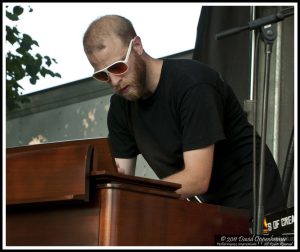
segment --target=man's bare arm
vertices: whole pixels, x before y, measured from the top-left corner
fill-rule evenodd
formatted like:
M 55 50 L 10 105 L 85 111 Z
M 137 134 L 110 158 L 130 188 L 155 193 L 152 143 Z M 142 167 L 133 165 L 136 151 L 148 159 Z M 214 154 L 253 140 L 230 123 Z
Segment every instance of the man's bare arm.
M 182 187 L 176 191 L 180 194 L 182 198 L 186 198 L 197 195 L 205 193 L 208 189 L 210 181 L 212 171 L 214 151 L 214 145 L 212 145 L 202 149 L 198 149 L 184 152 L 183 157 L 184 155 L 184 160 L 185 166 L 183 170 L 177 173 L 167 177 L 163 179 L 165 181 L 182 184 Z

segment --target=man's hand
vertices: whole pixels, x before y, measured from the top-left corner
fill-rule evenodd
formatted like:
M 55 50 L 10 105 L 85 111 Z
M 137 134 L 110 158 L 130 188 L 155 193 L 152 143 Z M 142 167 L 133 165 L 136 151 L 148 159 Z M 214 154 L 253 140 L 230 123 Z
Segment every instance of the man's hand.
M 115 158 L 116 165 L 119 173 L 129 175 L 133 175 L 135 174 L 136 160 L 136 156 L 135 158 L 127 159 Z
M 119 173 L 124 174 L 125 174 L 125 169 L 120 167 L 119 163 L 116 163 L 117 169 Z

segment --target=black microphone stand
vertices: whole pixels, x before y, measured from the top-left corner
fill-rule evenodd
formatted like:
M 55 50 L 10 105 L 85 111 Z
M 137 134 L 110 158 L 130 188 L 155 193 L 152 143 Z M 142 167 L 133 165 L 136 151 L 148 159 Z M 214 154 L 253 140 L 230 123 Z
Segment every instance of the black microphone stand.
M 268 99 L 269 95 L 269 82 L 270 68 L 272 49 L 273 43 L 277 37 L 276 26 L 272 25 L 268 25 L 261 28 L 261 32 L 262 38 L 265 44 L 265 65 L 264 80 L 263 89 L 262 110 L 261 133 L 260 163 L 259 166 L 258 183 L 257 213 L 254 212 L 256 218 L 256 223 L 254 223 L 254 233 L 258 235 L 263 235 L 264 208 L 263 199 L 264 192 L 263 187 L 264 181 L 265 159 L 266 136 L 267 122 Z
M 265 66 L 264 77 L 263 96 L 262 105 L 261 134 L 260 163 L 259 167 L 258 180 L 258 190 L 256 190 L 256 163 L 253 164 L 254 167 L 253 172 L 254 176 L 253 181 L 254 200 L 256 201 L 256 192 L 258 192 L 257 203 L 257 208 L 256 206 L 256 202 L 254 202 L 253 217 L 254 218 L 253 225 L 253 230 L 254 234 L 259 235 L 263 234 L 264 211 L 263 196 L 264 192 L 263 189 L 265 162 L 266 133 L 267 123 L 268 97 L 269 86 L 270 66 L 272 49 L 273 43 L 277 36 L 276 27 L 272 24 L 280 21 L 289 16 L 294 14 L 293 8 L 288 8 L 281 11 L 276 14 L 260 18 L 249 22 L 248 25 L 231 29 L 217 34 L 216 37 L 217 40 L 221 38 L 227 37 L 245 30 L 259 29 L 260 34 L 265 44 Z

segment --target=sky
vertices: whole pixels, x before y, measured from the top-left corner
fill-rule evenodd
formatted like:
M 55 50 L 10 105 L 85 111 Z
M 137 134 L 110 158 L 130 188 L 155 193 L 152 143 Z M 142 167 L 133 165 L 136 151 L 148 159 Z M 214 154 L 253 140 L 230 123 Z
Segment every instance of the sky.
M 18 30 L 22 33 L 28 34 L 39 43 L 39 47 L 34 47 L 33 54 L 38 53 L 55 58 L 58 64 L 51 65 L 50 69 L 61 74 L 62 78 L 51 78 L 53 77 L 42 78 L 34 85 L 30 84 L 29 78 L 23 79 L 20 83 L 24 89 L 21 94 L 26 94 L 38 91 L 43 89 L 89 77 L 93 74 L 93 69 L 89 63 L 83 51 L 82 42 L 83 35 L 89 24 L 98 17 L 108 14 L 116 14 L 121 15 L 129 19 L 132 23 L 137 33 L 141 38 L 145 51 L 154 58 L 162 57 L 189 50 L 194 48 L 196 39 L 197 29 L 202 3 L 18 3 L 3 3 L 3 10 L 12 10 L 12 6 L 19 5 L 25 9 L 19 21 L 13 22 L 4 17 L 4 24 L 17 25 Z M 4 43 L 5 53 L 10 47 L 10 43 Z M 29 13 L 29 6 L 34 10 Z

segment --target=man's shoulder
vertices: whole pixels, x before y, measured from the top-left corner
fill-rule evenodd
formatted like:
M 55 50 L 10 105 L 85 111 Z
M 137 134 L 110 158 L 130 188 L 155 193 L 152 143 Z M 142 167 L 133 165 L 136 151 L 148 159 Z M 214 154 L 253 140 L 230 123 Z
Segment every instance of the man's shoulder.
M 164 63 L 168 72 L 172 72 L 172 75 L 178 80 L 185 80 L 189 82 L 207 82 L 205 83 L 215 82 L 219 77 L 219 73 L 212 68 L 208 65 L 200 61 L 195 60 L 191 59 L 166 59 L 165 58 Z
M 201 89 L 209 86 L 215 88 L 220 79 L 219 73 L 207 65 L 199 61 L 188 59 L 168 59 L 164 62 L 166 63 L 165 68 L 164 76 L 165 84 L 168 88 L 168 92 L 176 94 L 184 94 L 194 88 Z
M 166 64 L 169 66 L 173 66 L 182 67 L 186 66 L 187 67 L 195 67 L 208 70 L 209 71 L 214 71 L 210 66 L 201 61 L 196 60 L 192 59 L 174 59 L 167 58 L 163 59 L 165 64 Z

